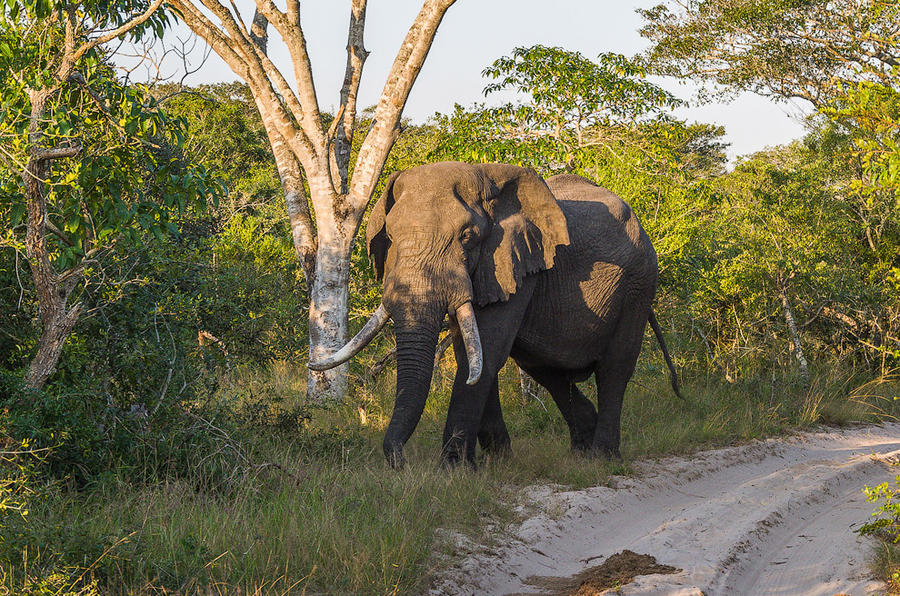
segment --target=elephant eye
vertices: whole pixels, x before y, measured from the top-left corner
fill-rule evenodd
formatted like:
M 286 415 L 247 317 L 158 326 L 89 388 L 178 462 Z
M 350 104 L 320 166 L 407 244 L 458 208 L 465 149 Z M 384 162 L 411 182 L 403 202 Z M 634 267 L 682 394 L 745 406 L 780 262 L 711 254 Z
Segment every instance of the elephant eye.
M 469 227 L 464 229 L 460 235 L 460 240 L 463 245 L 467 245 L 474 241 L 477 236 L 477 230 L 473 227 Z

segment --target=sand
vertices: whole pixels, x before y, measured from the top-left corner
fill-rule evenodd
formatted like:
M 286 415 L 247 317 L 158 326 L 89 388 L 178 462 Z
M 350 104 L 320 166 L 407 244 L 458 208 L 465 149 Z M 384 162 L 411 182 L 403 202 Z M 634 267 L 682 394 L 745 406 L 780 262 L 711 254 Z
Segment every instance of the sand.
M 555 594 L 554 586 L 565 585 L 624 549 L 654 558 L 661 565 L 674 567 L 676 573 L 641 575 L 618 587 L 619 594 L 714 595 L 752 594 L 797 595 L 871 594 L 885 591 L 883 585 L 871 579 L 868 561 L 874 542 L 853 532 L 871 518 L 873 508 L 860 489 L 895 478 L 900 468 L 889 465 L 900 457 L 900 423 L 877 426 L 827 430 L 698 453 L 691 456 L 639 462 L 635 477 L 614 478 L 610 486 L 568 492 L 555 487 L 532 487 L 526 491 L 526 510 L 538 512 L 499 537 L 500 546 L 482 546 L 461 541 L 459 546 L 468 551 L 459 562 L 439 573 L 428 594 Z

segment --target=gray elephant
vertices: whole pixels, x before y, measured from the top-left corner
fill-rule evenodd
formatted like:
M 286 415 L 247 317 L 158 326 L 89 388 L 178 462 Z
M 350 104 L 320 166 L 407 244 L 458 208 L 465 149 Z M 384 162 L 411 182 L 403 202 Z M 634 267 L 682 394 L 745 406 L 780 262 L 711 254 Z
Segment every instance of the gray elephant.
M 445 427 L 442 460 L 451 464 L 464 460 L 474 466 L 476 439 L 487 452 L 507 451 L 511 442 L 501 413 L 497 375 L 509 356 L 552 395 L 570 429 L 572 449 L 617 458 L 620 444 L 620 417 L 624 390 L 634 371 L 648 318 L 657 336 L 671 373 L 673 389 L 678 393 L 677 378 L 651 308 L 657 285 L 658 268 L 655 250 L 631 208 L 616 195 L 577 175 L 560 175 L 545 181 L 532 170 L 510 165 L 443 162 L 416 167 L 391 176 L 368 221 L 368 250 L 379 278 L 384 280 L 382 304 L 356 337 L 334 355 L 308 366 L 319 371 L 347 361 L 371 340 L 389 319 L 393 319 L 397 346 L 396 402 L 383 444 L 386 457 L 395 467 L 403 464 L 402 449 L 420 419 L 430 387 L 434 353 L 444 316 L 449 313 L 458 366 Z M 593 374 L 597 382 L 597 410 L 575 385 Z

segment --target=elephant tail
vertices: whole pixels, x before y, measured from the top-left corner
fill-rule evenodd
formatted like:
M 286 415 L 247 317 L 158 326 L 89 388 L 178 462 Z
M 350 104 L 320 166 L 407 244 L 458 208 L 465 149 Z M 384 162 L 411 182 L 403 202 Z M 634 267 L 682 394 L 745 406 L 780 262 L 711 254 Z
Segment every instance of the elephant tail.
M 680 391 L 676 370 L 668 352 L 667 347 L 662 332 L 652 307 L 649 314 L 649 322 L 654 332 L 664 356 L 665 361 L 670 372 L 671 378 L 671 385 L 676 395 L 683 400 L 685 399 Z

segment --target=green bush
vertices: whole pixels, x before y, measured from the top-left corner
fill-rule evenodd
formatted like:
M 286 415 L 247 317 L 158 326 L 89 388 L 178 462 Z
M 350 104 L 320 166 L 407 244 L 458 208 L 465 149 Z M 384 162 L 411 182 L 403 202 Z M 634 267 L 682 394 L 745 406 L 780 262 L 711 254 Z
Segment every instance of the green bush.
M 221 491 L 228 489 L 232 480 L 241 474 L 246 457 L 240 444 L 233 436 L 236 431 L 233 418 L 224 410 L 191 408 L 178 403 L 166 402 L 149 411 L 142 405 L 122 409 L 89 393 L 62 389 L 55 385 L 44 391 L 21 392 L 0 402 L 0 435 L 14 442 L 24 442 L 45 454 L 33 473 L 46 480 L 60 480 L 73 487 L 84 487 L 102 482 L 113 475 L 135 482 L 155 482 L 167 479 L 194 478 L 201 482 L 197 489 Z
M 866 485 L 863 489 L 868 501 L 879 505 L 872 514 L 876 519 L 860 527 L 857 532 L 863 535 L 872 535 L 879 539 L 881 543 L 876 551 L 873 567 L 879 577 L 889 585 L 892 594 L 900 591 L 900 474 L 895 480 L 895 489 L 887 481 L 872 488 Z
M 900 474 L 896 479 L 896 488 L 892 488 L 889 483 L 885 482 L 874 487 L 865 486 L 863 491 L 866 495 L 867 501 L 879 504 L 873 513 L 877 519 L 860 527 L 858 532 L 863 535 L 876 535 L 895 544 L 900 543 Z

